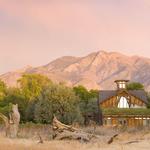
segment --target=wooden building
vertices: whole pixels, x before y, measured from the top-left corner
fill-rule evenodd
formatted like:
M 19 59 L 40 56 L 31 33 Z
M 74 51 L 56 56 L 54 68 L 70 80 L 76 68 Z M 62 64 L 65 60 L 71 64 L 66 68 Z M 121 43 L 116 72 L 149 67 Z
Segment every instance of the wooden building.
M 126 86 L 128 82 L 128 80 L 118 80 L 114 82 L 117 84 L 117 88 L 116 90 L 112 90 L 100 91 L 99 101 L 98 102 L 99 106 L 102 111 L 102 121 L 104 126 L 128 126 L 132 127 L 139 126 L 150 126 L 150 109 L 147 109 L 148 100 L 147 99 L 147 95 L 145 91 L 143 90 L 127 90 Z

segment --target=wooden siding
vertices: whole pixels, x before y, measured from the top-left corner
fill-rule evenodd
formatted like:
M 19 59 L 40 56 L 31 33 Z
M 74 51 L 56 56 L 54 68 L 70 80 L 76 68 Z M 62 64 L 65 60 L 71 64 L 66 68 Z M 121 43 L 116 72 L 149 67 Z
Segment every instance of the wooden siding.
M 102 102 L 100 105 L 102 108 L 114 108 L 118 106 L 118 103 L 117 96 L 114 96 Z M 145 107 L 146 105 L 143 101 L 133 96 L 130 96 L 129 103 L 133 105 L 134 108 L 134 104 L 135 105 L 142 107 Z M 126 97 L 128 95 L 124 95 L 122 96 Z M 119 94 L 119 98 L 120 97 L 123 95 L 120 96 Z
M 150 117 L 146 116 L 148 117 L 144 117 L 138 116 L 139 117 L 135 116 L 137 117 L 131 116 L 125 116 L 127 117 L 123 116 L 125 117 L 121 116 L 123 117 L 119 116 L 120 117 L 116 116 L 104 116 L 103 119 L 103 125 L 106 126 L 122 126 L 135 127 L 146 126 L 150 126 Z

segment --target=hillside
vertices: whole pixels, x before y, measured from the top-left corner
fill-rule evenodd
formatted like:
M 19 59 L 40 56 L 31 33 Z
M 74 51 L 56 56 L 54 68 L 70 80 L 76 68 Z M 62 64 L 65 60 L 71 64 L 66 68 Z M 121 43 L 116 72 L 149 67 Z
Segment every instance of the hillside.
M 3 81 L 7 83 L 8 86 L 15 86 L 16 84 L 17 79 L 21 77 L 22 74 L 27 73 L 37 73 L 45 75 L 57 82 L 64 81 L 69 84 L 67 85 L 73 86 L 81 84 L 85 86 L 90 89 L 92 88 L 97 89 L 110 89 L 115 88 L 115 84 L 113 84 L 113 81 L 117 79 L 129 79 L 129 80 L 143 83 L 147 89 L 150 89 L 150 71 L 149 73 L 150 67 L 150 59 L 148 58 L 141 57 L 137 56 L 127 56 L 120 53 L 112 52 L 99 51 L 90 54 L 84 57 L 77 57 L 67 56 L 59 58 L 53 61 L 46 65 L 35 68 L 30 67 L 30 66 L 17 71 L 11 72 L 9 72 L 0 76 L 0 77 Z

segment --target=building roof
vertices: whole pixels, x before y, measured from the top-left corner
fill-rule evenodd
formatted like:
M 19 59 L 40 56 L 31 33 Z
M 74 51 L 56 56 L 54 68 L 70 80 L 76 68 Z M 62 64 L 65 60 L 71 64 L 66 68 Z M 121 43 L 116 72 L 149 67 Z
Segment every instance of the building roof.
M 131 95 L 135 97 L 140 99 L 141 100 L 145 103 L 148 103 L 146 92 L 143 90 L 128 90 L 127 92 Z M 100 91 L 99 95 L 100 94 L 99 98 L 100 96 L 99 100 L 99 104 L 100 103 L 114 96 L 117 96 L 117 91 L 113 90 L 106 90 L 104 91 Z
M 125 82 L 129 82 L 129 80 L 125 80 L 121 79 L 123 80 L 119 79 L 121 80 L 116 80 L 113 82 L 123 82 L 121 81 Z

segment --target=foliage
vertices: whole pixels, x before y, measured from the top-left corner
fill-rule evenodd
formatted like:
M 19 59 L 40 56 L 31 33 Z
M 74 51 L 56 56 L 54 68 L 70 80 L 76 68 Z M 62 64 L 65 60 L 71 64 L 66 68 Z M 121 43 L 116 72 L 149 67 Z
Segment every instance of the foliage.
M 27 102 L 25 98 L 21 93 L 20 89 L 16 88 L 8 88 L 6 92 L 6 95 L 2 101 L 0 101 L 0 107 L 1 111 L 2 109 L 6 109 L 4 110 L 8 112 L 7 113 L 11 111 L 9 111 L 10 109 L 6 108 L 11 104 L 18 104 L 19 108 L 19 112 L 21 113 L 21 120 L 24 121 L 25 119 L 25 111 L 27 106 Z
M 4 82 L 0 80 L 0 100 L 2 100 L 5 96 L 6 88 L 7 88 Z
M 36 97 L 38 97 L 43 88 L 50 85 L 52 82 L 45 76 L 38 74 L 27 74 L 23 75 L 21 79 L 18 80 L 18 82 L 20 85 L 20 86 L 22 93 L 26 98 L 27 99 L 30 101 Z
M 132 82 L 128 84 L 127 87 L 128 90 L 144 90 L 144 85 L 138 82 Z
M 0 113 L 1 112 L 8 115 L 10 111 L 11 104 L 18 104 L 19 108 L 19 112 L 21 113 L 21 121 L 23 122 L 27 122 L 29 121 L 39 123 L 51 123 L 54 115 L 56 115 L 60 121 L 61 121 L 68 124 L 72 124 L 73 122 L 77 122 L 82 124 L 84 122 L 85 125 L 88 124 L 89 118 L 93 116 L 98 112 L 97 108 L 97 103 L 98 93 L 100 93 L 96 90 L 87 90 L 85 87 L 81 86 L 76 87 L 72 88 L 68 87 L 63 83 L 57 84 L 55 84 L 50 80 L 46 77 L 38 74 L 26 74 L 22 76 L 22 78 L 18 80 L 19 86 L 19 88 L 7 88 L 5 84 L 1 81 L 0 82 Z M 4 93 L 4 95 L 1 94 L 2 93 Z
M 49 100 L 45 99 L 41 99 L 43 100 L 40 100 L 36 103 L 34 113 L 34 120 L 39 123 L 51 123 L 53 118 L 53 115 L 52 106 Z
M 36 123 L 37 122 L 44 123 L 48 123 L 52 121 L 53 116 L 55 115 L 62 121 L 66 123 L 71 123 L 74 121 L 79 119 L 80 118 L 80 113 L 77 105 L 78 103 L 78 97 L 77 97 L 72 89 L 62 84 L 53 84 L 41 92 L 41 94 L 38 98 L 37 101 L 38 101 L 35 107 L 35 113 L 34 111 Z
M 98 94 L 99 92 L 96 90 L 91 90 L 89 91 L 84 87 L 80 85 L 81 86 L 74 87 L 74 90 L 77 96 L 79 96 L 80 99 L 79 104 L 81 112 L 84 118 L 84 123 L 86 126 L 89 122 L 89 117 L 93 117 L 97 112 L 98 114 L 98 108 L 97 104 Z
M 29 102 L 26 109 L 25 114 L 25 118 L 27 122 L 36 122 L 34 120 L 34 116 L 35 106 L 37 102 L 36 100 L 33 100 Z
M 131 109 L 125 108 L 113 108 L 111 109 L 102 109 L 103 115 L 150 115 L 150 109 L 140 108 L 129 108 Z
M 12 104 L 10 102 L 8 105 L 1 107 L 0 108 L 0 113 L 5 114 L 3 115 L 9 116 L 9 113 L 12 109 Z

